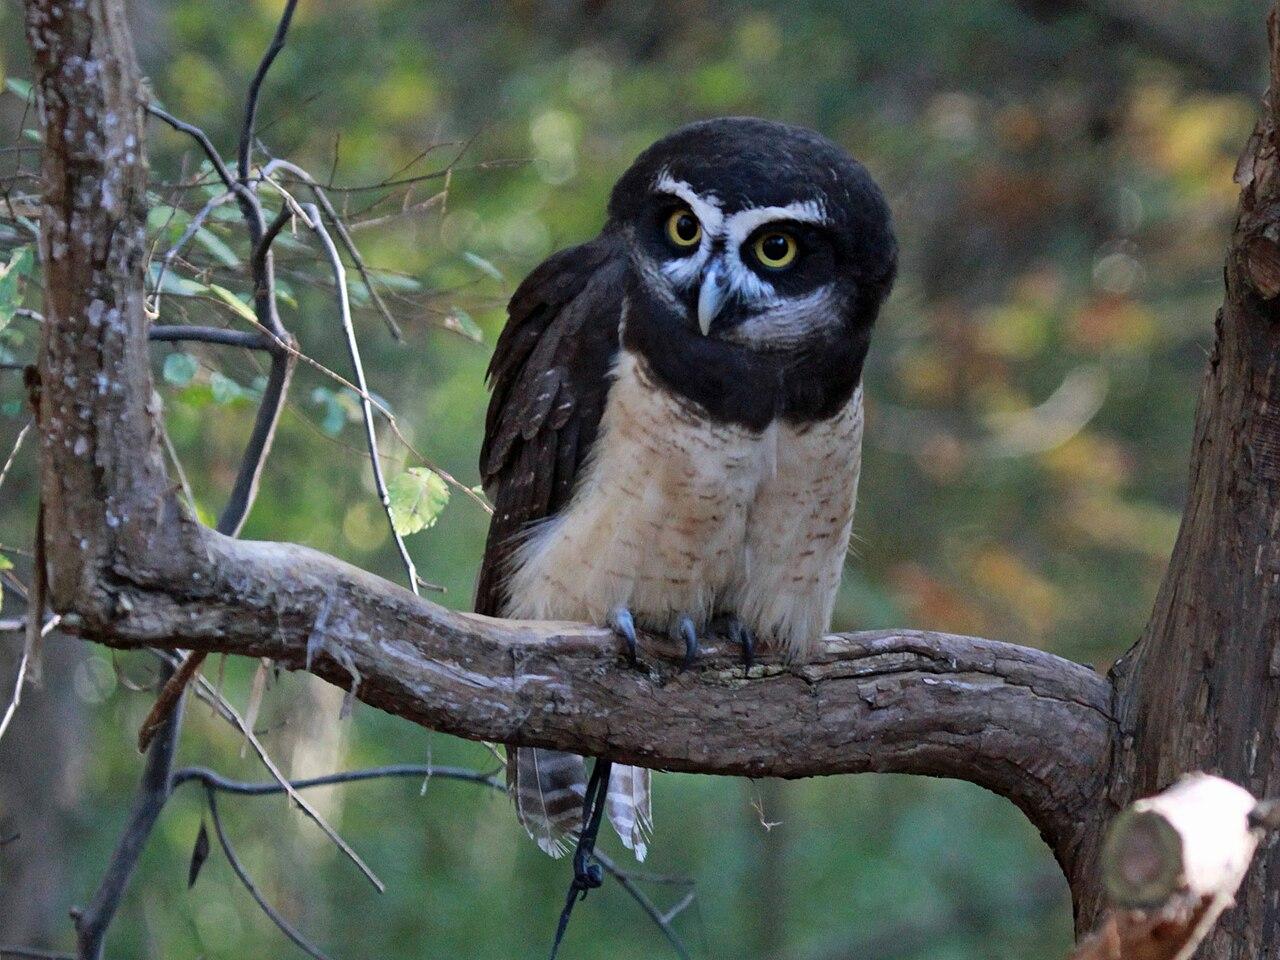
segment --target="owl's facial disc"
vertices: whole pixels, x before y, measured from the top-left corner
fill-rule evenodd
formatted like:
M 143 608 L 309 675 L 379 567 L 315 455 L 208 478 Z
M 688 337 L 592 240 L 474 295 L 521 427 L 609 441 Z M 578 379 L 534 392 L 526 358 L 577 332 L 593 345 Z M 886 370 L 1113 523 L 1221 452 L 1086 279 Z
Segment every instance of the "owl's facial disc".
M 655 192 L 659 230 L 655 280 L 667 288 L 666 300 L 682 311 L 704 336 L 713 336 L 754 346 L 780 346 L 797 341 L 816 329 L 835 324 L 832 246 L 825 234 L 830 225 L 822 205 L 814 200 L 728 210 L 714 193 L 698 193 L 690 185 L 665 174 L 657 182 Z

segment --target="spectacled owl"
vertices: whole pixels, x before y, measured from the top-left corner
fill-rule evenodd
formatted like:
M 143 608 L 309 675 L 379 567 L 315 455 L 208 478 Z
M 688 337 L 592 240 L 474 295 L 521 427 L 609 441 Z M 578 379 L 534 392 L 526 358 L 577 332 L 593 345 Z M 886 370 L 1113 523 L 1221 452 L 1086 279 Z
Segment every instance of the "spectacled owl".
M 833 142 L 809 130 L 753 118 L 720 118 L 684 126 L 643 151 L 612 189 L 605 224 L 596 239 L 549 256 L 516 289 L 488 373 L 492 391 L 480 464 L 484 488 L 495 507 L 479 580 L 476 609 L 493 616 L 609 623 L 635 654 L 635 627 L 668 632 L 684 643 L 690 663 L 713 621 L 750 654 L 755 642 L 803 661 L 829 626 L 854 512 L 863 428 L 862 371 L 874 321 L 896 275 L 897 245 L 886 199 L 865 168 Z M 583 758 L 555 751 L 523 749 L 510 753 L 509 772 L 520 820 L 543 849 L 557 856 L 579 829 L 586 779 Z M 626 845 L 642 860 L 652 822 L 648 770 L 614 765 L 605 810 Z

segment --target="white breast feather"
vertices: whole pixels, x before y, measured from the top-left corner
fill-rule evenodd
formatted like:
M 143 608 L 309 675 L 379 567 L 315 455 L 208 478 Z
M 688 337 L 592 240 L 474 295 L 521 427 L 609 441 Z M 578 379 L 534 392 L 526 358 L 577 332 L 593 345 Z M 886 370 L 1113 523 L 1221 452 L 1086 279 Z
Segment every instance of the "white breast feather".
M 859 469 L 862 422 L 861 388 L 836 417 L 801 428 L 777 423 L 760 432 L 706 421 L 693 406 L 654 385 L 635 356 L 621 353 L 597 441 L 571 502 L 558 516 L 533 528 L 513 558 L 509 616 L 538 619 L 577 619 L 601 624 L 616 607 L 627 606 L 643 626 L 666 630 L 683 613 L 705 625 L 714 612 L 735 612 L 763 641 L 803 658 L 828 627 L 850 531 Z

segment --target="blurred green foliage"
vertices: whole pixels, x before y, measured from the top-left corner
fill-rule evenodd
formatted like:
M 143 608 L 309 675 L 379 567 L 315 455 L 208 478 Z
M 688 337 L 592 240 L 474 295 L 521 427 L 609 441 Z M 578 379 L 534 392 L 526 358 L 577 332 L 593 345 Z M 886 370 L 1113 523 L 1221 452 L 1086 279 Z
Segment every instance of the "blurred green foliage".
M 259 130 L 268 149 L 345 188 L 434 174 L 406 187 L 336 192 L 368 261 L 409 342 L 394 344 L 353 274 L 357 323 L 372 387 L 417 453 L 380 430 L 402 524 L 423 578 L 446 588 L 440 602 L 467 608 L 487 518 L 469 495 L 445 496 L 430 464 L 474 485 L 488 354 L 513 285 L 545 255 L 597 231 L 609 186 L 641 148 L 679 123 L 713 114 L 753 113 L 818 127 L 864 160 L 889 192 L 905 260 L 868 361 L 869 427 L 856 536 L 835 627 L 925 626 L 1029 643 L 1105 667 L 1140 631 L 1178 525 L 1195 394 L 1214 312 L 1235 191 L 1231 174 L 1260 93 L 1261 8 L 1241 0 L 1075 2 L 979 0 L 967 3 L 513 0 L 503 3 L 303 0 L 292 35 L 267 84 Z M 675 924 L 700 957 L 1049 959 L 1065 951 L 1070 909 L 1048 853 L 1012 805 L 963 784 L 871 776 L 775 785 L 670 775 L 659 778 L 651 870 L 695 878 L 698 898 Z M 280 798 L 226 800 L 225 817 L 246 863 L 272 901 L 336 957 L 534 957 L 546 950 L 568 873 L 525 841 L 505 800 L 463 784 L 383 782 L 316 792 L 318 803 L 389 884 L 380 897 Z M 245 537 L 297 540 L 402 580 L 369 473 L 355 393 L 302 364 Z M 81 651 L 67 687 L 88 733 L 68 757 L 58 837 L 24 838 L 0 852 L 0 886 L 19 842 L 62 850 L 63 884 L 18 895 L 64 909 L 89 897 L 140 770 L 132 739 L 151 698 L 133 688 L 153 670 L 145 659 Z M 182 883 L 203 810 L 195 791 L 170 802 L 111 936 L 112 957 L 293 956 L 215 852 L 191 892 Z M 158 99 L 231 153 L 244 89 L 277 18 L 280 2 L 134 0 L 130 7 L 139 54 Z M 157 390 L 200 517 L 209 522 L 228 492 L 266 372 L 256 358 L 222 347 L 156 345 Z M 268 692 L 258 724 L 268 748 L 296 775 L 384 762 L 493 763 L 487 751 L 357 707 L 353 720 L 338 720 L 340 695 L 305 677 L 283 676 Z M 161 275 L 161 320 L 245 327 L 244 243 L 229 203 L 193 238 L 191 261 Z M 283 318 L 309 356 L 347 379 L 351 374 L 322 266 L 306 235 L 284 233 L 280 248 Z M 17 5 L 0 6 L 0 58 L 9 91 L 0 104 L 0 170 L 14 194 L 31 193 L 36 156 Z M 617 959 L 666 955 L 662 938 L 614 883 L 579 907 L 563 955 Z M 217 187 L 181 191 L 202 163 L 189 142 L 156 124 L 150 143 L 155 200 L 148 226 L 162 253 Z M 0 228 L 0 361 L 30 359 L 37 327 L 14 308 L 39 307 L 20 210 Z M 32 444 L 17 459 L 0 499 L 0 561 L 26 580 L 34 514 Z M 251 780 L 262 775 L 234 735 L 198 705 L 188 719 L 182 757 Z M 25 418 L 19 376 L 0 372 L 0 444 L 6 453 Z M 253 664 L 227 663 L 224 686 L 233 702 L 246 702 Z M 65 946 L 70 925 L 56 918 L 33 939 Z M 646 887 L 664 905 L 681 891 Z M 0 778 L 22 778 L 12 757 Z

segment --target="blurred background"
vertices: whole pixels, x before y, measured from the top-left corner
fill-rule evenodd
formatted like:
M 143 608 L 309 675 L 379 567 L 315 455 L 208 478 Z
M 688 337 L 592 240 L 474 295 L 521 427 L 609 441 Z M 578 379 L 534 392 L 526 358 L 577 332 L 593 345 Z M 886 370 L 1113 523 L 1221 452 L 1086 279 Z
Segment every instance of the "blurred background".
M 609 187 L 640 149 L 678 124 L 717 114 L 754 114 L 816 127 L 865 161 L 886 190 L 897 218 L 904 263 L 867 363 L 868 427 L 855 547 L 845 570 L 835 628 L 927 627 L 1032 644 L 1105 669 L 1141 631 L 1179 522 L 1195 397 L 1221 289 L 1221 268 L 1236 192 L 1231 175 L 1263 90 L 1264 4 L 1239 0 L 1011 0 L 746 3 L 727 0 L 509 0 L 499 3 L 304 0 L 265 91 L 259 131 L 266 147 L 345 189 L 334 193 L 408 341 L 397 346 L 356 284 L 357 326 L 373 391 L 392 409 L 416 454 L 382 430 L 389 474 L 430 462 L 474 485 L 485 398 L 483 372 L 513 286 L 546 254 L 596 233 Z M 694 899 L 672 923 L 696 957 L 804 960 L 1058 958 L 1070 943 L 1070 902 L 1049 852 L 1013 805 L 967 784 L 875 775 L 775 784 L 668 774 L 656 779 L 656 837 L 644 872 L 693 880 Z M 313 792 L 314 801 L 389 885 L 381 896 L 281 797 L 223 799 L 227 829 L 266 896 L 332 956 L 517 958 L 545 956 L 570 872 L 527 841 L 504 797 L 471 784 L 379 781 Z M 153 697 L 154 661 L 51 639 L 42 690 L 30 690 L 0 748 L 0 942 L 69 948 L 68 908 L 88 899 L 125 816 L 140 771 L 135 732 Z M 354 396 L 318 370 L 301 365 L 245 537 L 298 540 L 403 581 L 373 488 Z M 108 940 L 111 957 L 299 956 L 255 906 L 216 849 L 191 891 L 185 875 L 205 806 L 190 786 L 168 804 Z M 246 85 L 280 14 L 280 0 L 130 0 L 136 47 L 157 98 L 232 154 Z M 294 777 L 393 761 L 494 767 L 490 752 L 359 706 L 340 719 L 341 693 L 307 676 L 271 677 L 255 724 L 265 746 Z M 155 372 L 171 438 L 202 516 L 214 516 L 228 493 L 262 380 L 259 360 L 227 348 L 154 346 Z M 243 237 L 227 206 L 167 280 L 164 320 L 245 327 L 229 297 L 245 297 Z M 488 518 L 457 489 L 408 546 L 440 603 L 467 609 Z M 351 369 L 314 245 L 302 234 L 282 248 L 283 318 L 308 354 L 345 376 Z M 19 3 L 0 4 L 0 172 L 11 194 L 31 193 L 36 158 Z M 613 959 L 673 956 L 661 933 L 612 882 L 578 908 L 562 956 Z M 208 195 L 190 142 L 152 125 L 153 236 L 162 251 Z M 34 443 L 25 445 L 0 491 L 4 618 L 20 615 L 34 524 Z M 179 759 L 258 781 L 263 771 L 232 730 L 199 704 L 190 709 Z M 36 326 L 11 308 L 39 306 L 38 287 L 18 262 L 0 321 L 0 361 L 24 362 L 33 356 Z M 26 420 L 19 375 L 0 370 L 0 463 Z M 242 709 L 251 701 L 255 663 L 227 662 L 223 690 Z M 31 238 L 12 220 L 0 227 L 0 266 L 21 260 Z M 0 682 L 6 704 L 21 640 L 0 633 Z M 685 898 L 686 885 L 640 882 L 663 910 Z

